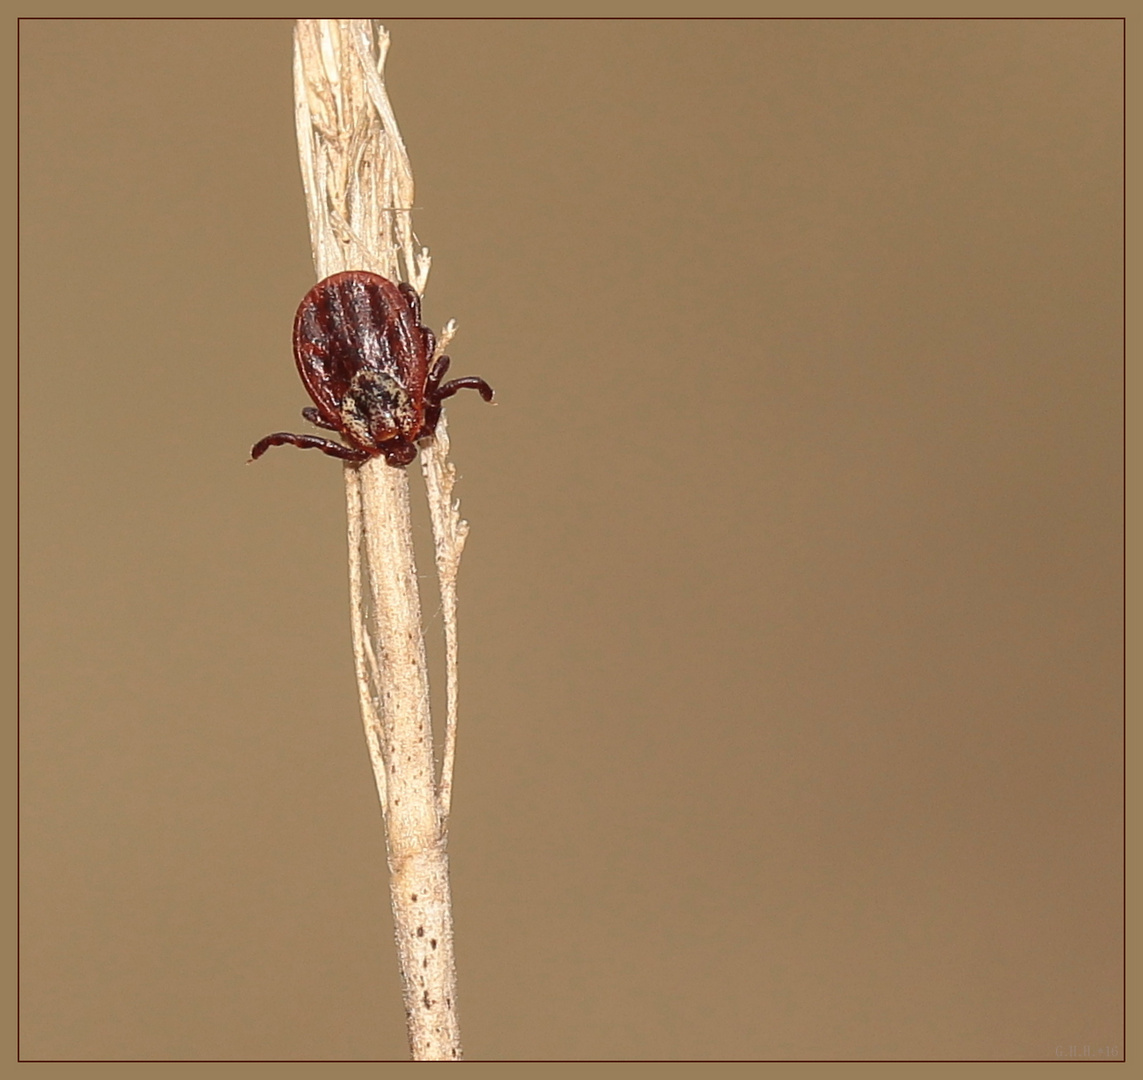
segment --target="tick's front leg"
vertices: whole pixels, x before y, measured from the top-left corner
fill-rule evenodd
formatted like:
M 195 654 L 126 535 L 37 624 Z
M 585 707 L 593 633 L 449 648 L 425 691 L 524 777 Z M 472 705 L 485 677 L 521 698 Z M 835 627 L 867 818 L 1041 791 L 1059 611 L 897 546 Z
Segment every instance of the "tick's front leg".
M 302 409 L 302 417 L 316 426 L 320 427 L 327 430 L 340 430 L 337 426 L 324 419 L 316 408 L 311 406 Z
M 494 394 L 493 389 L 481 378 L 473 376 L 463 377 L 438 386 L 439 381 L 447 369 L 449 360 L 448 356 L 440 356 L 433 368 L 426 383 L 425 398 L 425 419 L 417 439 L 429 438 L 434 435 L 440 419 L 444 399 L 452 396 L 462 389 L 476 389 L 486 402 L 492 402 Z
M 426 382 L 426 396 L 431 398 L 435 396 L 442 380 L 450 365 L 450 357 L 446 354 L 442 354 L 437 358 L 428 374 Z
M 273 446 L 290 445 L 300 448 L 316 448 L 329 455 L 356 464 L 360 464 L 372 456 L 366 451 L 348 447 L 319 436 L 279 432 L 266 436 L 253 446 L 251 452 L 251 462 L 264 454 L 267 449 Z
M 494 392 L 490 385 L 480 377 L 470 376 L 452 380 L 439 387 L 434 394 L 434 399 L 438 402 L 452 396 L 462 389 L 475 389 L 486 402 L 491 402 L 494 396 Z

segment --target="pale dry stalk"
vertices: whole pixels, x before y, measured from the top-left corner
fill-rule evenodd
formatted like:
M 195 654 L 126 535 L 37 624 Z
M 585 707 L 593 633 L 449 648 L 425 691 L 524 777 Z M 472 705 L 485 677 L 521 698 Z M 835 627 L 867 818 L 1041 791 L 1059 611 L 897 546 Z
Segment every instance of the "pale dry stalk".
M 455 471 L 449 462 L 446 423 L 442 416 L 434 442 L 421 451 L 433 529 L 445 627 L 447 663 L 447 711 L 444 759 L 439 784 L 435 769 L 427 669 L 411 529 L 408 474 L 377 457 L 346 471 L 353 643 L 363 721 L 385 821 L 393 912 L 411 1052 L 414 1060 L 457 1060 L 461 1057 L 446 842 L 456 731 L 456 573 L 467 529 L 451 496 Z M 418 246 L 411 227 L 414 179 L 382 79 L 389 35 L 371 20 L 317 19 L 296 22 L 294 64 L 297 134 L 317 278 L 350 269 L 372 271 L 395 281 L 408 281 L 423 294 L 430 264 L 428 249 Z M 441 335 L 441 349 L 453 332 L 451 323 Z

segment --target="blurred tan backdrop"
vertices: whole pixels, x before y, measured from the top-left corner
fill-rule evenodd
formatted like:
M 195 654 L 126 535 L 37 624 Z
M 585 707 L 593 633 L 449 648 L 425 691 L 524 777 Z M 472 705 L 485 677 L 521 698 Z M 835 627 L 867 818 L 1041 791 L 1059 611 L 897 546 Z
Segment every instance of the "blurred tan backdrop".
M 464 1039 L 470 1058 L 1050 1058 L 1074 1045 L 1121 1054 L 1121 107 L 1119 21 L 395 21 L 388 84 L 418 177 L 417 231 L 434 255 L 426 321 L 459 320 L 453 370 L 485 376 L 499 391 L 496 409 L 462 396 L 448 410 L 470 538 L 461 575 L 462 723 L 451 841 Z M 63 21 L 22 23 L 22 1056 L 33 1059 L 405 1058 L 379 814 L 357 713 L 348 630 L 341 465 L 284 448 L 247 467 L 249 445 L 269 430 L 304 430 L 289 343 L 292 314 L 313 276 L 293 139 L 289 21 Z

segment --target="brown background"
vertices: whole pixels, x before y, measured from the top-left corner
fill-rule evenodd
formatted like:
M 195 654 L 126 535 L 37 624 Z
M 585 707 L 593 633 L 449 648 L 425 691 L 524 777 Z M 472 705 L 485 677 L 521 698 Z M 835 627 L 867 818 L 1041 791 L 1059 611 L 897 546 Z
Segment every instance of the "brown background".
M 454 370 L 488 377 L 500 405 L 462 396 L 449 410 L 463 506 L 473 528 L 461 576 L 462 728 L 451 842 L 465 1045 L 470 1058 L 1052 1058 L 1074 1046 L 1121 1053 L 1120 373 L 1121 25 L 1118 21 L 395 22 L 388 84 L 418 175 L 418 233 L 434 252 L 426 321 L 459 318 Z M 248 446 L 268 430 L 304 430 L 288 338 L 294 308 L 313 277 L 293 142 L 289 22 L 25 21 L 22 25 L 22 1054 L 25 1059 L 404 1058 L 378 810 L 357 714 L 347 623 L 341 466 L 316 454 L 280 449 L 248 468 Z

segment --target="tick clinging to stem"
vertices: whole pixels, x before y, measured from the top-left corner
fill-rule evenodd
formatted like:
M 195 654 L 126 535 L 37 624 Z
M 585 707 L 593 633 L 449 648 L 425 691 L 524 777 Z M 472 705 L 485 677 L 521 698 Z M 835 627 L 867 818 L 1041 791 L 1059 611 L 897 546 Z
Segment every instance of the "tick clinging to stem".
M 303 384 L 316 406 L 302 409 L 304 418 L 319 427 L 340 433 L 349 446 L 320 436 L 279 432 L 266 436 L 252 447 L 251 460 L 259 458 L 270 446 L 288 445 L 315 449 L 357 465 L 379 454 L 392 466 L 406 466 L 416 457 L 418 441 L 434 435 L 444 400 L 463 389 L 476 389 L 485 401 L 493 400 L 493 389 L 480 377 L 468 376 L 441 383 L 450 363 L 446 354 L 433 360 L 437 342 L 432 331 L 420 324 L 420 297 L 409 283 L 395 284 L 380 275 L 364 271 L 345 271 L 320 280 L 302 300 L 295 319 L 293 339 L 295 358 Z

